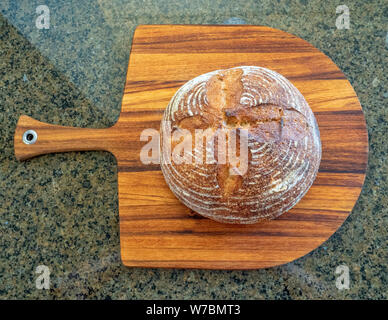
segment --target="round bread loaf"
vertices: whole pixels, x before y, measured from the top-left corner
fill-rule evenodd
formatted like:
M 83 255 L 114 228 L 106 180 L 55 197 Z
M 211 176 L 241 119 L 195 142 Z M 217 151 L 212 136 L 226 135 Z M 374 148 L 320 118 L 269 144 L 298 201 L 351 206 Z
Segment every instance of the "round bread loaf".
M 161 126 L 161 168 L 167 183 L 172 191 L 181 202 L 198 214 L 220 222 L 247 224 L 277 217 L 291 208 L 301 199 L 311 186 L 317 174 L 321 158 L 321 145 L 318 125 L 311 109 L 301 93 L 283 76 L 269 69 L 252 66 L 242 66 L 224 70 L 219 70 L 201 75 L 189 81 L 178 90 L 165 110 Z M 198 132 L 206 132 L 212 139 L 197 140 Z M 236 150 L 233 162 L 227 146 L 233 146 L 233 141 Z M 222 145 L 220 136 L 226 138 L 226 142 Z M 247 148 L 241 148 L 243 141 Z M 213 161 L 207 159 L 212 157 Z

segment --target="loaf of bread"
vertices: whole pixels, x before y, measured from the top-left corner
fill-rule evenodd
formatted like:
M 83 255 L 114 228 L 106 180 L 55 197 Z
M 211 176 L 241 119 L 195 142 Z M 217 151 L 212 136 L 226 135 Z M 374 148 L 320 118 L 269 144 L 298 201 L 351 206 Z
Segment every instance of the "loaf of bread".
M 224 70 L 219 70 L 198 76 L 182 86 L 176 93 L 165 110 L 161 126 L 161 168 L 168 185 L 177 198 L 196 213 L 220 222 L 246 224 L 258 222 L 265 219 L 273 219 L 292 208 L 306 193 L 315 179 L 321 161 L 321 144 L 318 126 L 313 113 L 303 96 L 285 77 L 269 69 L 253 66 L 242 66 Z M 200 129 L 213 137 L 213 144 L 204 139 L 199 148 L 194 142 Z M 233 141 L 236 148 L 235 162 L 226 152 Z M 243 140 L 247 147 L 247 153 L 240 148 Z M 220 137 L 227 137 L 222 149 Z M 207 161 L 206 156 L 213 155 L 213 161 Z M 243 162 L 247 164 L 244 169 Z

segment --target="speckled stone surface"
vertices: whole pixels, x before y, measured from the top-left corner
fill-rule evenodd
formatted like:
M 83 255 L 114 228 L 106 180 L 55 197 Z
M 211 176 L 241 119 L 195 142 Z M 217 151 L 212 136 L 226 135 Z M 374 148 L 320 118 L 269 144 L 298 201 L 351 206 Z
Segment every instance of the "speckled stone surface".
M 335 23 L 338 1 L 241 1 L 138 1 L 104 0 L 66 1 L 64 5 L 52 0 L 43 1 L 50 8 L 50 30 L 40 30 L 35 27 L 36 5 L 33 1 L 2 0 L 0 7 L 0 299 L 148 299 L 152 298 L 217 299 L 388 299 L 388 154 L 387 59 L 388 49 L 387 22 L 388 10 L 385 1 L 346 1 L 350 11 L 350 29 L 337 30 Z M 367 121 L 370 145 L 368 173 L 362 193 L 352 213 L 340 229 L 324 244 L 306 256 L 286 265 L 254 271 L 221 271 L 125 268 L 120 261 L 117 186 L 117 171 L 114 156 L 103 152 L 82 152 L 41 156 L 24 162 L 17 162 L 13 153 L 13 134 L 18 117 L 23 113 L 45 122 L 65 125 L 97 128 L 111 125 L 118 119 L 132 35 L 136 25 L 167 23 L 201 24 L 244 23 L 272 26 L 304 38 L 329 56 L 344 72 L 352 84 L 361 102 Z M 50 270 L 50 290 L 38 290 L 35 285 L 37 265 L 47 265 Z M 341 264 L 349 267 L 350 285 L 348 290 L 337 290 L 335 269 Z

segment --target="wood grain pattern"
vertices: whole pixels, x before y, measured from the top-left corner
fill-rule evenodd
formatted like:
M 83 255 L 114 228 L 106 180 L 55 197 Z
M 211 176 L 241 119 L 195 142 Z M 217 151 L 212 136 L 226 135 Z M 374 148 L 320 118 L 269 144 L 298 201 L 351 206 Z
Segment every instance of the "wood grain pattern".
M 271 28 L 259 26 L 224 26 L 151 25 L 138 27 L 134 34 L 120 118 L 113 127 L 105 129 L 90 129 L 68 128 L 43 124 L 24 116 L 20 119 L 15 134 L 15 154 L 19 160 L 44 153 L 77 150 L 108 150 L 116 156 L 118 164 L 118 180 L 121 250 L 122 261 L 126 266 L 232 269 L 247 269 L 269 267 L 289 262 L 308 253 L 320 245 L 332 235 L 349 215 L 361 191 L 366 171 L 368 147 L 366 126 L 361 106 L 352 87 L 344 75 L 330 59 L 307 42 L 290 34 Z M 168 188 L 158 165 L 144 165 L 139 158 L 140 149 L 146 143 L 139 140 L 140 132 L 146 128 L 153 128 L 158 130 L 164 109 L 177 89 L 187 81 L 201 74 L 215 70 L 234 67 L 240 65 L 255 65 L 271 69 L 287 77 L 302 93 L 313 110 L 318 122 L 322 140 L 322 160 L 317 179 L 307 194 L 292 210 L 275 220 L 252 225 L 226 225 L 207 219 L 189 215 L 189 209 L 180 203 Z M 36 144 L 27 146 L 20 140 L 25 129 L 35 129 L 39 136 Z

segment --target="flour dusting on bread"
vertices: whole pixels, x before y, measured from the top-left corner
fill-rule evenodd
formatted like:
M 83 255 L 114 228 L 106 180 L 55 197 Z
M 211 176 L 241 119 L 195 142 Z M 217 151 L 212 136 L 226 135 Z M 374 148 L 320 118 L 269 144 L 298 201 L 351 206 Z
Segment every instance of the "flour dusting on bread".
M 238 167 L 229 163 L 209 163 L 202 161 L 187 163 L 165 162 L 161 151 L 161 167 L 166 181 L 172 191 L 186 206 L 203 216 L 225 223 L 254 223 L 266 219 L 273 219 L 290 209 L 303 197 L 314 181 L 319 167 L 321 156 L 321 145 L 318 126 L 313 113 L 303 96 L 285 77 L 271 70 L 254 66 L 242 66 L 234 68 L 214 71 L 197 77 L 184 84 L 176 93 L 165 110 L 161 127 L 161 132 L 166 134 L 167 128 L 163 123 L 171 123 L 171 130 L 186 134 L 195 135 L 196 130 L 201 129 L 213 134 L 224 132 L 228 138 L 231 132 L 237 132 L 237 151 L 239 146 L 240 133 L 245 129 L 248 134 L 247 139 L 248 151 L 246 155 L 240 154 L 248 164 L 247 170 L 241 174 L 232 174 Z M 216 137 L 213 145 L 204 145 L 206 152 L 214 154 L 214 158 L 220 157 L 219 146 Z M 199 153 L 193 141 L 191 155 L 194 159 Z M 167 135 L 161 134 L 161 150 L 167 144 L 165 140 Z M 179 142 L 171 140 L 172 148 Z

